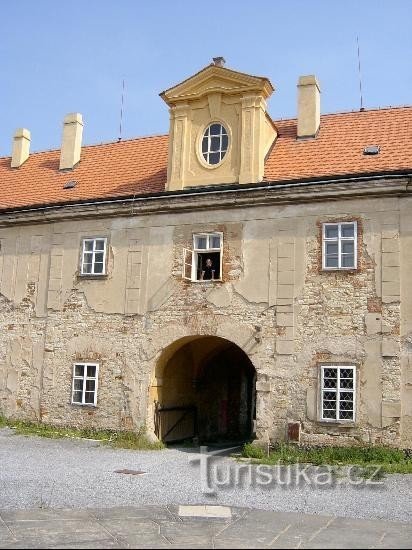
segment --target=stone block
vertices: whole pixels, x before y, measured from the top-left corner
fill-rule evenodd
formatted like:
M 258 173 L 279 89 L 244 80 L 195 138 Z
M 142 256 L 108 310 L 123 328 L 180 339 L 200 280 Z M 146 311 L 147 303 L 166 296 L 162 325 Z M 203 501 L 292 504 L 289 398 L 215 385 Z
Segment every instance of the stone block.
M 294 286 L 290 284 L 286 285 L 287 284 L 279 284 L 278 286 L 278 290 L 277 294 L 278 298 L 293 298 L 294 294 Z
M 399 252 L 399 239 L 389 239 L 383 238 L 382 241 L 382 252 Z
M 399 354 L 399 342 L 392 338 L 383 338 L 382 341 L 382 356 L 385 357 L 397 357 Z
M 276 321 L 278 326 L 291 327 L 293 327 L 294 323 L 294 317 L 293 313 L 286 313 L 278 312 L 276 316 Z
M 382 285 L 382 296 L 400 296 L 400 283 L 398 282 L 383 282 Z
M 278 245 L 278 258 L 293 258 L 294 254 L 294 246 L 291 244 L 282 244 L 284 243 Z
M 289 257 L 279 257 L 278 260 L 278 271 L 279 273 L 283 271 L 290 271 L 294 269 L 294 262 L 293 258 Z
M 293 284 L 294 282 L 294 271 L 290 270 L 288 271 L 283 271 L 278 273 L 278 284 Z
M 380 314 L 378 313 L 368 313 L 365 315 L 365 319 L 366 333 L 369 335 L 379 334 L 381 331 L 382 323 L 382 319 Z
M 271 384 L 269 381 L 257 381 L 256 384 L 256 391 L 261 392 L 271 392 L 272 389 Z
M 307 389 L 306 396 L 306 415 L 308 419 L 312 421 L 316 421 L 317 419 L 317 396 L 316 387 L 310 387 Z
M 382 418 L 392 419 L 395 418 L 400 418 L 401 414 L 401 402 L 399 401 L 395 401 L 383 400 L 382 403 Z
M 399 267 L 400 265 L 400 258 L 399 253 L 382 253 L 382 266 L 385 267 Z
M 400 280 L 400 269 L 397 267 L 389 267 L 385 266 L 382 270 L 382 281 L 385 282 L 395 282 L 399 284 Z
M 281 355 L 290 355 L 294 354 L 295 350 L 295 344 L 293 340 L 292 341 L 286 340 L 279 340 L 279 338 L 276 342 L 276 352 Z
M 207 300 L 213 304 L 217 307 L 227 307 L 230 305 L 232 298 L 230 292 L 226 286 L 223 286 L 212 289 L 207 295 Z

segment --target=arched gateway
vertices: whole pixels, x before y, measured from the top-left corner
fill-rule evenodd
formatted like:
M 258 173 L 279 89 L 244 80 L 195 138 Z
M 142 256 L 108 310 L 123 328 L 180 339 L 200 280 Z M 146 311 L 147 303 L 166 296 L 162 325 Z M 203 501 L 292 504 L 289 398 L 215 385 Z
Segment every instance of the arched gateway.
M 240 442 L 249 438 L 254 434 L 255 414 L 255 394 L 256 374 L 255 369 L 246 353 L 237 345 L 226 339 L 214 336 L 191 336 L 182 338 L 165 348 L 157 362 L 156 371 L 156 385 L 152 386 L 155 433 L 164 442 L 175 442 L 198 437 L 201 442 Z

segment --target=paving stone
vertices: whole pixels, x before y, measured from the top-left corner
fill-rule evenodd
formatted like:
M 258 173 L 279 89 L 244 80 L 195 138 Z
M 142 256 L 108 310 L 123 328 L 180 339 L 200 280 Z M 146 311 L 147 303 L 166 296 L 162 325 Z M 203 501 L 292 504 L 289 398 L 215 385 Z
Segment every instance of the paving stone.
M 178 513 L 179 517 L 202 517 L 225 518 L 231 518 L 231 508 L 222 506 L 200 505 L 190 505 L 188 506 L 179 506 Z
M 0 517 L 7 518 L 7 524 L 0 522 L 0 548 L 9 548 L 198 548 L 383 548 L 412 548 L 412 524 L 383 521 L 340 518 L 294 513 L 240 509 L 231 509 L 232 518 L 190 517 L 181 518 L 174 514 L 179 510 L 177 506 L 149 507 L 119 508 L 99 510 L 36 510 L 0 512 Z
M 115 536 L 123 535 L 124 536 L 136 534 L 140 536 L 157 536 L 160 532 L 160 525 L 148 519 L 136 518 L 127 518 L 125 519 L 108 519 L 100 520 L 99 523 L 102 527 Z

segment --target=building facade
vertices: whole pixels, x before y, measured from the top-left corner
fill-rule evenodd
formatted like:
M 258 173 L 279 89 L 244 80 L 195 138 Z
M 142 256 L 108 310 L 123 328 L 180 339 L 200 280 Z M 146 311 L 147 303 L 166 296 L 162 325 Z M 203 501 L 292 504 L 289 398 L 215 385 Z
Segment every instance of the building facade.
M 320 115 L 320 86 L 313 75 L 298 79 L 298 119 L 272 121 L 265 104 L 274 89 L 268 79 L 228 70 L 220 57 L 202 71 L 160 95 L 170 108 L 170 134 L 82 147 L 82 116 L 76 113 L 65 117 L 61 150 L 29 154 L 30 134 L 25 128 L 15 132 L 12 157 L 0 159 L 0 412 L 8 417 L 38 420 L 50 424 L 131 430 L 146 425 L 149 433 L 167 441 L 196 437 L 203 441 L 224 440 L 300 441 L 306 444 L 379 444 L 412 448 L 412 299 L 410 273 L 412 266 L 412 107 Z

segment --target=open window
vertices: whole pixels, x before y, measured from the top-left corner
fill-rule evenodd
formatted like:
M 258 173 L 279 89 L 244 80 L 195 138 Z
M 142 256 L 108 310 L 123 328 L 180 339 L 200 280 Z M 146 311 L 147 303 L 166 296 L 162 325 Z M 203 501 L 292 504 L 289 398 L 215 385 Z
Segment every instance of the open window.
M 183 249 L 183 278 L 193 281 L 221 280 L 222 276 L 222 257 L 223 237 L 223 233 L 201 233 L 193 235 L 193 250 Z

